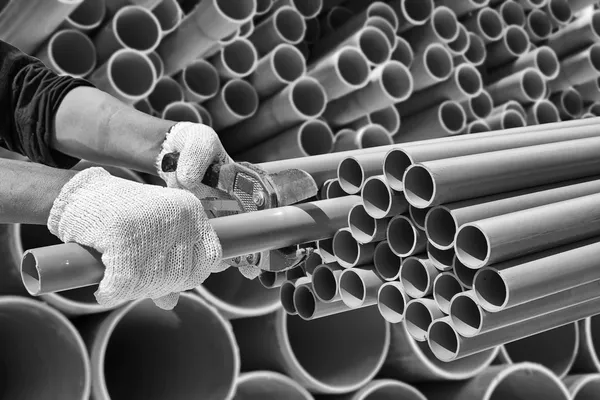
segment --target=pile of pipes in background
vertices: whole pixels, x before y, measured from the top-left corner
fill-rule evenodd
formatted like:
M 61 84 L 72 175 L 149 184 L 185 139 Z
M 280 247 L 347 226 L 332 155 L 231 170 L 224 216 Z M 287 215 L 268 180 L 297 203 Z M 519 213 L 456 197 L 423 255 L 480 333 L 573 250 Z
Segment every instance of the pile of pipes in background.
M 18 272 L 23 250 L 59 243 L 43 226 L 1 225 L 0 334 L 3 356 L 1 399 L 188 399 L 407 399 L 411 400 L 532 398 L 588 400 L 600 398 L 600 316 L 600 269 L 596 266 L 600 245 L 600 127 L 600 87 L 600 13 L 592 0 L 11 0 L 0 2 L 0 38 L 36 56 L 59 73 L 82 77 L 141 111 L 168 119 L 200 122 L 213 126 L 234 159 L 255 162 L 272 171 L 295 166 L 311 173 L 347 227 L 317 243 L 317 249 L 302 266 L 283 273 L 263 273 L 258 280 L 248 281 L 232 268 L 212 276 L 199 288 L 182 296 L 175 311 L 161 311 L 148 300 L 129 303 L 110 310 L 97 306 L 91 287 L 41 296 L 42 302 L 26 297 Z M 109 168 L 110 173 L 140 182 L 142 177 L 128 170 Z

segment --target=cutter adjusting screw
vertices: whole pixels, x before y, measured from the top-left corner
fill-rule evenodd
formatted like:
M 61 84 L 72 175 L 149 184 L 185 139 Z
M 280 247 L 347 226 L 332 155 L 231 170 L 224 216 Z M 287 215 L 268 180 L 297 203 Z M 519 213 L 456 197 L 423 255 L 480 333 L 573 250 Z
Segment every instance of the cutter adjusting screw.
M 265 204 L 265 196 L 263 192 L 261 191 L 257 192 L 256 191 L 253 195 L 253 202 L 254 202 L 256 206 L 261 207 Z
M 250 254 L 246 256 L 246 261 L 251 264 L 252 263 L 254 262 L 254 255 L 252 254 Z
M 234 258 L 233 257 L 233 261 L 234 263 L 239 265 L 241 262 L 241 258 L 242 257 L 238 256 Z

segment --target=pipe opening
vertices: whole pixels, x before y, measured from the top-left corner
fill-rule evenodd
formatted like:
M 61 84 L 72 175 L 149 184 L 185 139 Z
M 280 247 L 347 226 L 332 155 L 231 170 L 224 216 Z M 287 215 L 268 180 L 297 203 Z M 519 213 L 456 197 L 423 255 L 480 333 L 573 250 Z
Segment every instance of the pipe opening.
M 432 315 L 429 309 L 424 304 L 419 301 L 412 300 L 407 305 L 405 309 L 405 326 L 408 333 L 416 340 L 422 341 L 426 339 L 428 329 L 433 321 Z
M 333 241 L 333 250 L 335 255 L 339 262 L 348 266 L 354 265 L 358 261 L 360 250 L 360 246 L 354 238 L 349 230 L 340 230 L 335 235 Z
M 504 103 L 503 107 L 505 112 L 506 111 L 513 110 L 524 116 L 526 115 L 526 112 L 522 104 L 514 100 L 509 100 L 508 102 Z
M 414 298 L 418 298 L 423 296 L 427 292 L 431 285 L 430 277 L 427 270 L 420 260 L 413 258 L 408 258 L 403 261 L 400 271 L 400 280 L 408 295 Z
M 522 28 L 515 26 L 510 26 L 507 30 L 505 36 L 505 41 L 508 49 L 514 56 L 518 56 L 522 54 L 526 53 L 529 47 L 529 39 L 526 33 Z
M 393 252 L 400 256 L 406 256 L 412 253 L 416 245 L 417 239 L 415 229 L 410 220 L 404 217 L 394 217 L 389 223 L 387 232 L 388 242 Z
M 398 19 L 396 13 L 390 5 L 380 2 L 373 2 L 367 9 L 367 17 L 371 18 L 375 17 L 383 19 L 390 24 L 395 31 L 398 27 Z
M 491 97 L 487 91 L 482 91 L 479 95 L 472 97 L 469 101 L 470 107 L 474 115 L 478 118 L 482 119 L 486 118 L 491 114 L 493 107 L 493 101 Z
M 105 1 L 82 1 L 68 17 L 68 21 L 80 27 L 87 28 L 92 28 L 97 26 L 104 20 L 106 13 L 106 8 Z M 0 5 L 0 10 L 3 8 Z
M 509 110 L 504 113 L 502 120 L 502 128 L 505 129 L 516 128 L 525 126 L 526 124 L 525 120 L 521 114 L 513 110 Z
M 304 263 L 304 269 L 306 273 L 312 275 L 317 267 L 323 264 L 323 260 L 321 256 L 317 253 L 313 251 L 307 258 Z
M 392 189 L 399 191 L 403 189 L 403 180 L 404 174 L 408 168 L 412 165 L 412 161 L 408 155 L 403 151 L 399 149 L 393 149 L 388 152 L 384 159 L 383 173 L 387 182 Z
M 551 79 L 556 78 L 559 72 L 560 67 L 558 58 L 555 52 L 551 48 L 547 47 L 541 47 L 537 52 L 535 56 L 535 61 L 536 67 L 546 78 Z
M 114 18 L 114 31 L 117 38 L 125 47 L 143 52 L 149 51 L 158 46 L 162 32 L 160 24 L 157 18 L 148 10 L 144 8 L 131 6 L 122 8 Z
M 357 86 L 362 86 L 368 79 L 370 73 L 370 69 L 366 59 L 357 49 L 348 47 L 341 51 L 337 60 L 337 67 L 339 74 L 343 81 L 350 85 Z
M 193 105 L 199 114 L 201 118 L 201 122 L 206 125 L 211 126 L 212 126 L 212 117 L 208 111 L 203 107 L 196 103 L 193 103 Z
M 163 76 L 164 74 L 164 65 L 163 61 L 157 52 L 152 52 L 148 54 L 148 57 L 152 63 L 155 69 L 156 73 L 156 77 L 159 78 Z
M 455 275 L 462 285 L 468 288 L 472 288 L 474 279 L 477 272 L 477 270 L 468 267 L 463 263 L 456 257 L 454 257 L 453 262 L 453 271 Z
M 536 104 L 535 109 L 535 117 L 538 124 L 542 124 L 558 122 L 560 121 L 559 113 L 555 105 L 548 101 L 541 101 Z
M 203 97 L 210 97 L 216 95 L 219 89 L 219 78 L 218 73 L 212 65 L 206 61 L 202 60 L 198 60 L 187 66 L 183 72 L 183 76 L 186 86 L 194 93 Z
M 415 225 L 420 229 L 424 231 L 425 229 L 425 223 L 427 215 L 430 209 L 430 208 L 423 209 L 419 209 L 413 206 L 409 206 L 409 215 Z
M 499 273 L 500 272 L 490 269 L 483 269 L 478 272 L 473 286 L 481 305 L 484 309 L 488 309 L 500 310 L 506 303 L 509 297 L 508 288 L 504 280 Z
M 351 209 L 348 217 L 349 227 L 354 238 L 359 242 L 366 243 L 372 241 L 376 233 L 377 224 L 376 220 L 367 213 L 361 204 L 358 204 Z
M 573 118 L 575 118 L 581 114 L 583 107 L 583 101 L 579 93 L 575 90 L 567 90 L 563 92 L 561 98 L 561 102 L 563 107 L 567 114 Z
M 361 51 L 370 63 L 377 65 L 381 64 L 388 60 L 391 54 L 391 47 L 385 35 L 379 29 L 373 28 L 365 28 L 360 35 L 359 40 L 359 47 Z
M 554 19 L 559 25 L 563 25 L 568 23 L 571 19 L 573 15 L 571 8 L 566 0 L 550 0 L 547 9 Z
M 333 301 L 338 293 L 338 284 L 335 276 L 332 270 L 325 266 L 320 266 L 314 270 L 313 276 L 313 280 L 312 284 L 315 295 L 321 300 L 326 302 Z
M 470 134 L 474 134 L 478 133 L 487 132 L 491 130 L 490 128 L 484 121 L 480 120 L 475 120 L 468 125 L 468 129 L 467 133 Z
M 340 185 L 344 191 L 351 194 L 359 192 L 364 181 L 364 173 L 362 168 L 358 161 L 352 158 L 346 158 L 340 162 L 338 169 L 338 177 Z
M 236 74 L 243 76 L 247 75 L 253 71 L 256 67 L 257 59 L 257 53 L 252 43 L 245 39 L 239 39 L 223 48 L 222 58 L 226 67 Z
M 380 125 L 375 124 L 371 124 L 361 130 L 360 141 L 361 149 L 390 145 L 393 144 L 393 140 L 386 129 Z
M 572 400 L 596 400 L 600 391 L 600 379 L 596 376 L 588 380 L 578 388 L 578 389 L 573 395 Z
M 521 26 L 521 27 L 525 26 L 526 21 L 526 17 L 525 12 L 522 6 L 517 3 L 513 1 L 509 1 L 502 4 L 500 11 L 501 16 L 506 25 L 510 26 L 511 25 Z
M 437 358 L 443 361 L 448 361 L 454 359 L 459 350 L 459 342 L 458 335 L 448 323 L 444 321 L 440 320 L 433 322 L 429 330 L 429 336 L 428 340 L 431 350 Z M 502 400 L 500 398 L 493 400 Z
M 238 0 L 214 0 L 215 6 L 223 18 L 230 20 L 229 22 L 236 22 L 240 23 L 253 16 L 256 11 L 256 1 Z
M 293 2 L 294 6 L 300 13 L 305 19 L 310 19 L 318 15 L 322 9 L 323 5 L 323 0 L 294 0 Z
M 246 118 L 252 116 L 258 108 L 259 99 L 255 90 L 248 82 L 241 80 L 231 80 L 224 86 L 223 91 L 224 99 L 225 103 L 233 113 L 242 118 Z
M 304 125 L 300 131 L 300 147 L 303 151 L 305 156 L 310 156 L 328 153 L 332 150 L 334 138 L 330 128 L 327 124 L 318 120 L 314 120 Z
M 274 288 L 278 277 L 276 272 L 268 271 L 262 271 L 258 278 L 263 286 L 266 288 Z
M 482 81 L 481 76 L 475 67 L 468 64 L 464 64 L 460 66 L 459 65 L 456 79 L 458 87 L 460 87 L 462 91 L 470 97 L 479 94 L 482 89 Z
M 402 262 L 401 258 L 392 252 L 387 241 L 378 244 L 375 249 L 374 254 L 374 264 L 376 272 L 385 280 L 394 280 L 398 278 Z
M 339 290 L 342 301 L 350 308 L 358 308 L 362 306 L 365 300 L 366 294 L 366 289 L 364 283 L 358 274 L 352 270 L 347 270 L 341 274 L 340 281 L 340 286 Z
M 326 198 L 329 199 L 342 197 L 348 195 L 345 190 L 344 190 L 340 184 L 339 180 L 336 179 L 331 182 L 327 187 L 326 192 Z
M 85 76 L 93 71 L 96 64 L 96 51 L 94 45 L 87 35 L 75 30 L 64 30 L 54 35 L 51 39 L 49 56 L 60 70 L 67 74 L 75 76 Z M 73 56 L 74 53 L 78 56 Z
M 436 192 L 434 179 L 427 169 L 421 166 L 416 165 L 412 165 L 406 172 L 404 176 L 404 192 L 408 202 L 418 208 L 425 208 L 430 206 L 435 197 Z
M 440 105 L 439 113 L 439 117 L 441 124 L 446 131 L 451 134 L 455 134 L 460 132 L 463 130 L 466 123 L 466 117 L 465 113 L 463 109 L 460 105 L 456 103 L 451 101 L 447 101 Z
M 547 14 L 540 10 L 536 9 L 530 12 L 527 19 L 528 26 L 531 32 L 540 40 L 545 39 L 551 35 L 552 31 L 552 24 Z
M 255 400 L 274 399 L 297 400 L 311 400 L 312 396 L 302 387 L 296 382 L 287 376 L 268 371 L 256 371 L 242 374 L 237 381 L 236 389 L 235 400 Z
M 152 92 L 148 97 L 148 100 L 152 108 L 157 112 L 162 113 L 169 104 L 182 101 L 184 97 L 183 91 L 179 84 L 176 81 L 169 77 L 164 77 L 158 80 Z
M 455 249 L 458 257 L 462 263 L 471 268 L 479 268 L 485 265 L 490 256 L 490 246 L 486 235 L 478 227 L 469 225 L 463 225 L 456 235 Z
M 393 26 L 386 19 L 379 17 L 370 17 L 364 25 L 377 28 L 380 32 L 384 34 L 389 44 L 391 49 L 395 47 L 396 39 L 396 32 Z
M 305 118 L 316 118 L 323 113 L 327 100 L 325 92 L 322 86 L 315 80 L 307 78 L 297 81 L 292 90 L 292 101 L 298 112 Z
M 429 243 L 427 245 L 427 252 L 430 259 L 438 269 L 447 270 L 452 269 L 453 265 L 453 261 L 455 257 L 455 253 L 453 249 L 445 250 L 438 249 Z
M 450 249 L 454 241 L 455 235 L 458 227 L 451 213 L 448 209 L 441 207 L 435 207 L 429 211 L 428 215 L 425 222 L 426 230 L 429 240 L 434 244 L 443 249 Z
M 462 24 L 458 24 L 458 36 L 452 41 L 448 43 L 449 49 L 458 54 L 462 54 L 469 48 L 470 40 L 467 29 Z
M 503 34 L 504 30 L 503 24 L 500 15 L 496 11 L 490 8 L 483 8 L 481 12 L 479 12 L 478 17 L 478 21 L 479 27 L 481 31 L 488 39 L 492 41 L 499 40 Z
M 406 97 L 412 90 L 413 84 L 411 75 L 407 68 L 402 64 L 398 62 L 391 62 L 386 65 L 383 71 L 381 79 L 382 85 L 385 92 L 388 96 L 395 100 L 400 101 Z
M 181 21 L 182 13 L 178 3 L 176 0 L 162 0 L 156 7 L 152 9 L 152 12 L 157 19 L 163 32 L 169 32 L 176 28 L 180 21 Z
M 596 11 L 592 14 L 592 18 L 591 25 L 593 32 L 597 38 L 600 37 L 600 13 Z
M 396 46 L 393 50 L 391 55 L 391 59 L 400 62 L 408 68 L 410 68 L 413 62 L 414 58 L 414 54 L 412 49 L 409 43 L 404 39 L 400 37 L 396 37 Z
M 263 14 L 267 12 L 271 9 L 274 0 L 257 0 L 256 3 L 256 14 L 259 15 Z
M 295 314 L 296 312 L 294 301 L 294 294 L 296 289 L 294 283 L 290 281 L 286 281 L 281 285 L 279 294 L 280 300 L 283 310 L 290 314 Z
M 587 108 L 587 113 L 589 113 L 593 115 L 594 116 L 600 116 L 600 103 L 594 103 Z
M 162 115 L 163 119 L 174 121 L 185 121 L 197 123 L 201 123 L 201 118 L 199 114 L 193 106 L 189 104 L 182 102 L 178 102 L 169 104 L 165 109 Z
M 464 55 L 467 61 L 476 66 L 481 65 L 485 60 L 487 56 L 487 52 L 484 41 L 477 35 L 471 32 L 469 34 L 470 44 L 467 50 Z
M 460 283 L 452 273 L 444 273 L 439 275 L 434 282 L 433 295 L 435 301 L 438 306 L 443 312 L 448 313 L 450 312 L 450 302 L 454 296 L 463 291 L 463 289 Z
M 433 12 L 433 2 L 428 0 L 407 0 L 403 1 L 400 1 L 401 11 L 403 16 L 407 19 L 410 24 L 415 25 L 422 25 L 429 19 Z
M 112 82 L 112 85 L 124 95 L 134 97 L 146 95 L 152 88 L 156 80 L 154 68 L 150 60 L 146 57 L 140 54 L 125 50 L 124 51 L 115 53 L 111 58 L 109 62 L 109 78 Z M 181 98 L 176 99 L 181 101 Z
M 451 74 L 454 67 L 452 58 L 449 52 L 442 46 L 438 44 L 433 44 L 426 48 L 424 56 L 424 65 L 429 74 L 440 80 L 447 79 Z
M 314 315 L 316 310 L 316 306 L 317 300 L 312 292 L 308 286 L 301 285 L 295 290 L 293 299 L 295 308 L 299 316 L 304 319 L 311 319 Z
M 406 307 L 405 300 L 400 288 L 397 285 L 385 284 L 380 289 L 378 295 L 378 302 L 377 302 L 379 311 L 386 321 L 393 323 L 400 323 L 403 319 Z
M 286 7 L 279 9 L 274 18 L 275 26 L 278 33 L 285 42 L 292 44 L 296 44 L 303 40 L 306 29 L 306 25 L 302 16 L 296 9 L 289 7 Z
M 457 37 L 458 31 L 458 23 L 455 14 L 449 9 L 445 7 L 438 7 L 433 10 L 431 18 L 432 19 L 431 23 L 436 34 L 443 42 L 448 42 L 452 40 Z
M 149 115 L 152 115 L 152 109 L 147 99 L 142 99 L 134 104 L 134 108 L 139 111 Z
M 362 192 L 363 205 L 366 212 L 374 218 L 385 218 L 389 211 L 392 203 L 391 194 L 386 184 L 380 179 L 374 178 L 372 179 L 368 179 L 365 183 Z
M 400 116 L 397 110 L 394 106 L 392 106 L 373 112 L 369 116 L 372 124 L 381 125 L 386 131 L 389 135 L 393 135 L 399 130 L 400 126 Z
M 483 317 L 480 309 L 475 300 L 473 300 L 470 296 L 462 295 L 454 298 L 451 303 L 450 308 L 450 315 L 456 331 L 463 336 L 470 337 L 477 335 L 480 331 L 482 326 L 482 319 Z
M 23 255 L 22 263 L 21 274 L 24 285 L 30 294 L 34 295 L 39 293 L 41 287 L 40 284 L 40 279 L 39 272 L 37 268 L 37 261 L 35 257 L 32 253 L 27 253 Z

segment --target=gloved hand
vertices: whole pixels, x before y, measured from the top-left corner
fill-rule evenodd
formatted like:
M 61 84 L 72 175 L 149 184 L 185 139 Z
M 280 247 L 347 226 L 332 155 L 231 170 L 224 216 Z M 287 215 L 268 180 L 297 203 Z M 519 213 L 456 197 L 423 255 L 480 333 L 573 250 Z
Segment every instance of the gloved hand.
M 194 194 L 197 198 L 202 199 L 209 197 L 217 197 L 216 190 L 201 183 L 209 166 L 216 164 L 232 163 L 233 161 L 224 148 L 216 132 L 210 127 L 206 125 L 188 122 L 179 122 L 170 129 L 163 144 L 162 149 L 157 159 L 156 165 L 158 173 L 170 188 L 184 189 Z M 176 172 L 164 173 L 161 168 L 163 155 L 177 151 L 179 155 Z M 260 274 L 260 269 L 252 267 L 239 267 L 239 271 L 247 278 L 254 279 Z M 215 272 L 226 270 L 230 266 L 222 262 Z
M 112 176 L 104 169 L 95 167 L 83 170 L 75 175 L 63 188 L 53 204 L 48 221 L 48 229 L 64 242 L 74 242 L 93 248 L 102 253 L 102 260 L 106 268 L 104 276 L 95 295 L 99 304 L 109 307 L 137 298 L 151 298 L 160 308 L 171 309 L 177 304 L 179 292 L 198 287 L 219 264 L 222 254 L 219 240 L 208 220 L 200 200 L 187 191 L 137 183 Z

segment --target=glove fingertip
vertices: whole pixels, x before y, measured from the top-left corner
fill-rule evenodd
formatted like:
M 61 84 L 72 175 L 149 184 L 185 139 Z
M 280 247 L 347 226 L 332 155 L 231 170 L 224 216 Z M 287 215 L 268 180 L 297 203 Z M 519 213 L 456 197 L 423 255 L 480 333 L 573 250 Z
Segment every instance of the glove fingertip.
M 177 305 L 179 298 L 179 293 L 170 293 L 170 294 L 160 297 L 161 298 L 152 299 L 155 305 L 164 310 L 172 310 Z
M 239 267 L 238 269 L 242 275 L 248 279 L 252 280 L 256 278 L 260 275 L 261 271 L 259 268 L 258 268 L 247 266 L 243 267 Z

